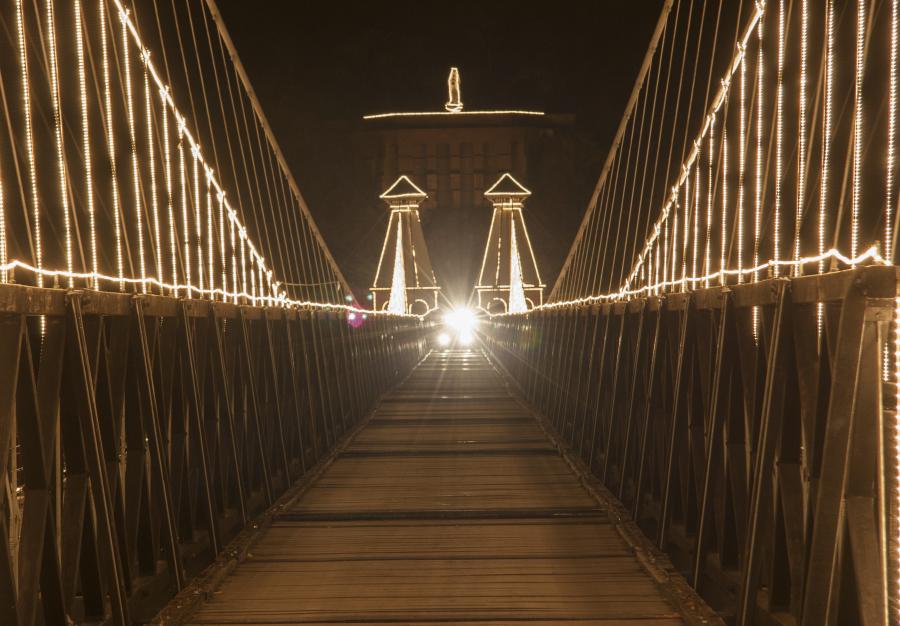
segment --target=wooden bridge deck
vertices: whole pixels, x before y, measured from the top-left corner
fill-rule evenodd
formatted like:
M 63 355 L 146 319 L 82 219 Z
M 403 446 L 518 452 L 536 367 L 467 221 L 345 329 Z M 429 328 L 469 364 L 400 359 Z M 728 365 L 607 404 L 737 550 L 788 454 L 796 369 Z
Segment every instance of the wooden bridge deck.
M 476 623 L 490 625 L 526 622 L 530 624 L 682 624 L 682 618 L 609 520 L 605 507 L 588 493 L 526 408 L 513 396 L 483 354 L 466 351 L 433 352 L 400 387 L 383 400 L 375 415 L 310 488 L 283 510 L 253 544 L 247 557 L 187 619 L 190 624 L 353 624 Z

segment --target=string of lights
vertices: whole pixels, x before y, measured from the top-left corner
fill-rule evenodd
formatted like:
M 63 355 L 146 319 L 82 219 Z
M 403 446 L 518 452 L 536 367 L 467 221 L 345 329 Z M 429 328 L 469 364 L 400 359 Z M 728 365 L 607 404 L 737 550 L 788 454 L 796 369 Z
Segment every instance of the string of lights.
M 721 270 L 701 276 L 690 276 L 683 279 L 671 279 L 631 289 L 623 288 L 617 291 L 603 294 L 586 296 L 563 301 L 555 301 L 536 306 L 532 310 L 552 309 L 606 302 L 625 301 L 633 297 L 658 294 L 669 288 L 678 287 L 688 284 L 693 288 L 708 281 L 713 282 L 727 276 L 752 276 L 754 272 L 766 271 L 775 267 L 790 268 L 796 264 L 805 265 L 833 260 L 849 267 L 868 262 L 877 265 L 889 265 L 880 252 L 877 246 L 873 245 L 856 257 L 847 256 L 836 249 L 830 249 L 822 254 L 802 258 L 796 261 L 784 259 L 776 261 L 772 259 L 761 263 L 757 266 Z

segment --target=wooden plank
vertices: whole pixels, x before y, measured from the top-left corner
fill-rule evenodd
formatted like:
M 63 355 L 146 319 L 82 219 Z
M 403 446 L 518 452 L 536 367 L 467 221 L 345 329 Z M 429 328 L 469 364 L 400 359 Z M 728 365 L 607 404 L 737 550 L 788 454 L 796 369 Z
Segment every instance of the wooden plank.
M 473 622 L 492 625 L 527 622 L 534 624 L 641 624 L 657 626 L 684 623 L 676 609 L 610 520 L 603 505 L 586 491 L 523 405 L 518 402 L 482 354 L 471 350 L 433 353 L 401 387 L 385 398 L 370 421 L 310 488 L 288 504 L 248 550 L 245 558 L 186 620 L 190 624 L 264 624 Z

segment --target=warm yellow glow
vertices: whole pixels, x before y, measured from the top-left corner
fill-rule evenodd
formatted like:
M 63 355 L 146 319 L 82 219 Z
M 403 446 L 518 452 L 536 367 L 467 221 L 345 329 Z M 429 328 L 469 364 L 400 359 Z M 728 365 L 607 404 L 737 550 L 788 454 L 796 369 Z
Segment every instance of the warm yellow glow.
M 743 272 L 739 272 L 743 266 L 744 213 L 744 200 L 745 194 L 744 183 L 746 168 L 746 127 L 747 123 L 746 106 L 746 58 L 742 56 L 740 64 L 740 82 L 739 99 L 740 117 L 739 128 L 738 165 L 739 169 L 738 178 L 737 221 L 737 253 L 738 283 L 743 282 Z
M 82 21 L 82 9 L 80 0 L 74 0 L 74 10 L 80 103 L 81 109 L 82 141 L 85 181 L 85 201 L 89 222 L 89 241 L 91 260 L 91 270 L 96 274 L 98 270 L 98 256 L 97 241 L 92 157 L 90 143 L 89 121 L 84 43 L 84 31 Z M 100 288 L 95 279 L 91 286 L 95 289 Z M 0 263 L 5 262 L 5 255 L 0 255 Z
M 147 140 L 148 161 L 150 172 L 150 197 L 153 222 L 156 265 L 156 275 L 161 281 L 164 277 L 163 268 L 162 238 L 159 208 L 156 169 L 155 150 L 154 146 L 155 140 L 153 128 L 152 102 L 148 74 L 145 67 L 143 74 L 143 83 L 145 98 L 145 109 Z M 149 51 L 145 57 L 149 59 Z
M 215 289 L 215 272 L 214 265 L 215 261 L 214 246 L 215 241 L 213 223 L 213 215 L 212 200 L 210 190 L 210 170 L 206 167 L 205 174 L 205 197 L 206 215 L 207 233 L 206 231 L 207 245 L 208 279 L 210 289 Z
M 693 288 L 702 283 L 719 279 L 723 276 L 730 276 L 751 275 L 755 272 L 765 271 L 777 265 L 783 268 L 788 268 L 797 263 L 804 265 L 817 263 L 832 259 L 845 265 L 850 266 L 866 262 L 870 262 L 881 265 L 888 264 L 881 255 L 877 246 L 873 246 L 856 257 L 846 256 L 836 249 L 831 249 L 820 255 L 801 258 L 797 261 L 792 260 L 766 261 L 757 266 L 738 269 L 732 269 L 720 270 L 708 275 L 687 278 L 686 282 L 691 284 Z M 537 306 L 531 310 L 536 310 L 624 300 L 632 297 L 656 293 L 661 290 L 680 284 L 681 280 L 663 280 L 663 281 L 633 289 L 623 288 L 617 291 L 603 294 L 562 301 L 557 301 Z
M 713 183 L 714 157 L 715 117 L 712 118 L 710 125 L 708 144 L 707 196 L 706 229 L 704 264 L 703 273 L 709 276 L 711 269 L 711 243 L 714 199 L 713 196 Z M 704 287 L 709 287 L 709 281 L 705 282 Z
M 132 171 L 134 198 L 134 207 L 135 227 L 137 234 L 139 271 L 142 279 L 146 277 L 143 225 L 143 216 L 140 183 L 138 154 L 136 140 L 134 107 L 130 57 L 129 52 L 130 48 L 128 36 L 128 30 L 125 20 L 128 14 L 126 10 L 120 12 L 120 19 L 122 23 L 122 37 L 123 59 L 128 124 L 131 154 Z M 146 293 L 146 282 L 140 283 L 143 292 Z
M 188 203 L 188 193 L 186 177 L 186 170 L 183 139 L 184 119 L 178 116 L 178 143 L 179 165 L 179 174 L 182 215 L 183 237 L 183 271 L 185 276 L 185 280 L 189 293 L 192 286 L 191 257 L 190 246 L 190 229 Z
M 5 266 L 8 262 L 7 239 L 6 227 L 5 204 L 3 181 L 1 173 L 0 176 L 0 266 Z M 0 282 L 5 283 L 9 281 L 9 272 L 4 269 L 0 271 Z
M 722 159 L 722 187 L 721 210 L 720 252 L 720 270 L 721 284 L 724 285 L 726 277 L 725 271 L 726 267 L 727 239 L 727 224 L 728 190 L 727 179 L 728 181 L 728 144 L 727 125 L 723 122 Z
M 807 100 L 808 78 L 808 44 L 809 0 L 802 0 L 801 13 L 800 69 L 799 95 L 798 148 L 797 203 L 795 217 L 794 249 L 793 256 L 795 261 L 799 259 L 801 254 L 801 246 L 800 235 L 804 205 L 806 200 L 806 166 L 807 132 Z M 794 267 L 795 275 L 799 275 L 802 268 L 798 265 Z
M 894 262 L 893 253 L 893 231 L 895 192 L 894 184 L 895 178 L 894 172 L 896 149 L 896 130 L 898 79 L 897 65 L 898 57 L 898 46 L 900 42 L 898 38 L 898 22 L 900 18 L 898 14 L 898 0 L 891 0 L 891 26 L 889 72 L 889 96 L 888 133 L 885 194 L 885 221 L 883 249 L 885 258 L 890 262 Z
M 452 66 L 448 78 L 448 100 L 445 106 L 445 110 L 451 113 L 457 113 L 461 112 L 463 108 L 463 104 L 461 100 L 461 83 L 458 68 Z
M 764 85 L 763 21 L 761 19 L 757 25 L 758 39 L 757 80 L 756 111 L 757 115 L 756 126 L 756 178 L 754 212 L 754 237 L 753 266 L 757 267 L 759 263 L 759 252 L 761 236 L 763 167 L 762 166 L 763 154 L 762 137 L 763 133 Z M 754 306 L 752 310 L 752 322 L 754 339 L 758 342 L 760 315 L 760 306 Z M 759 276 L 758 271 L 753 271 L 753 282 L 758 281 Z M 777 267 L 777 263 L 773 268 Z
M 388 310 L 395 313 L 405 313 L 407 309 L 405 266 L 403 242 L 402 221 L 398 218 L 393 272 Z
M 164 158 L 164 171 L 167 201 L 167 210 L 169 226 L 169 246 L 172 280 L 172 284 L 176 284 L 178 280 L 177 259 L 177 240 L 176 233 L 177 229 L 173 201 L 173 191 L 171 165 L 171 152 L 168 113 L 168 108 L 165 104 L 165 90 L 160 90 L 160 96 L 164 102 L 161 108 Z
M 24 23 L 23 0 L 16 0 L 16 16 L 23 103 L 23 110 L 25 121 L 26 149 L 29 169 L 29 178 L 31 197 L 33 239 L 35 264 L 37 269 L 42 269 L 42 252 L 40 210 L 37 181 L 37 170 L 35 158 L 33 137 L 29 71 L 28 65 Z M 43 286 L 43 275 L 39 273 L 36 277 L 37 285 Z
M 118 273 L 120 290 L 125 290 L 122 230 L 121 199 L 118 183 L 117 160 L 116 153 L 110 81 L 110 67 L 108 51 L 107 19 L 105 7 L 106 2 L 100 2 L 100 20 L 103 82 L 108 156 L 110 165 L 111 189 L 113 205 L 114 225 L 116 244 L 117 274 Z
M 53 0 L 45 0 L 47 37 L 49 52 L 50 86 L 54 123 L 54 136 L 57 155 L 57 168 L 60 197 L 60 208 L 63 215 L 66 266 L 70 274 L 73 270 L 72 227 L 69 209 L 68 192 L 62 124 L 59 85 L 56 34 L 53 6 Z M 68 288 L 74 288 L 74 282 L 71 276 L 68 280 Z
M 382 119 L 396 117 L 412 117 L 435 116 L 457 116 L 474 115 L 478 116 L 487 115 L 509 115 L 542 116 L 546 114 L 542 111 L 512 110 L 498 109 L 500 110 L 478 110 L 451 112 L 443 111 L 403 112 L 395 112 L 367 115 L 363 116 L 364 120 Z
M 777 65 L 776 116 L 776 157 L 775 190 L 773 235 L 773 259 L 778 261 L 780 253 L 780 229 L 783 176 L 783 144 L 784 82 L 785 30 L 785 17 L 784 0 L 779 0 L 778 11 L 778 42 Z M 772 271 L 777 278 L 779 268 L 775 266 Z
M 525 312 L 528 308 L 525 296 L 522 277 L 522 269 L 518 249 L 515 223 L 513 222 L 510 234 L 510 276 L 509 301 L 508 310 L 510 313 Z
M 861 196 L 861 174 L 863 141 L 862 137 L 863 129 L 863 93 L 864 51 L 866 20 L 866 0 L 857 0 L 857 23 L 856 44 L 854 125 L 854 136 L 851 219 L 851 241 L 850 246 L 851 256 L 855 256 L 858 247 L 859 237 L 859 219 Z
M 200 192 L 199 169 L 200 162 L 199 153 L 199 147 L 193 146 L 191 152 L 192 156 L 193 204 L 194 221 L 197 252 L 197 280 L 199 288 L 203 291 L 205 286 L 204 275 L 203 241 Z

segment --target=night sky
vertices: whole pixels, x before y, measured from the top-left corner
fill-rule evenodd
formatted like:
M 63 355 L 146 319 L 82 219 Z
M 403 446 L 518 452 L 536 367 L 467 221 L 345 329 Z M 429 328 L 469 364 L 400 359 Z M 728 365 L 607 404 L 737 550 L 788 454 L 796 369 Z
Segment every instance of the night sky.
M 348 275 L 355 288 L 366 288 L 361 277 L 378 259 L 367 259 L 370 239 L 382 240 L 384 221 L 345 228 L 346 213 L 329 210 L 329 190 L 355 182 L 343 178 L 342 161 L 354 157 L 331 149 L 339 130 L 356 123 L 364 113 L 439 109 L 446 98 L 446 78 L 449 66 L 460 67 L 463 99 L 467 109 L 524 108 L 575 114 L 575 131 L 594 153 L 573 205 L 555 208 L 571 219 L 530 222 L 528 228 L 556 230 L 541 238 L 549 249 L 535 251 L 552 259 L 545 281 L 552 286 L 556 269 L 566 253 L 617 126 L 659 14 L 662 0 L 569 0 L 535 3 L 516 1 L 394 2 L 298 2 L 294 0 L 219 0 L 219 6 L 246 69 L 309 206 L 340 265 L 363 268 Z

